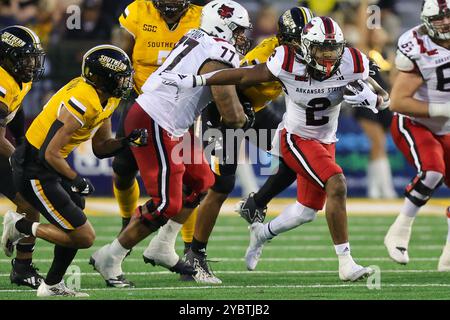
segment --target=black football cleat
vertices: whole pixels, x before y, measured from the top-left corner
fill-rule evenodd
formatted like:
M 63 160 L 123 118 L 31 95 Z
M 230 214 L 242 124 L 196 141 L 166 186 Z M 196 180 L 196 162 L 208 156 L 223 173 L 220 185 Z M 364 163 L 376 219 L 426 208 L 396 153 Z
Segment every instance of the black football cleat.
M 239 202 L 235 211 L 239 213 L 242 218 L 243 218 L 250 224 L 257 222 L 263 222 L 265 218 L 267 210 L 267 206 L 265 207 L 258 207 L 254 199 L 254 193 L 250 193 L 248 197 L 243 199 Z
M 31 288 L 36 289 L 40 286 L 41 282 L 45 280 L 38 272 L 39 269 L 34 266 L 34 264 L 25 264 L 17 263 L 15 258 L 11 261 L 12 269 L 10 275 L 10 280 L 12 284 L 16 284 L 19 286 L 27 286 Z

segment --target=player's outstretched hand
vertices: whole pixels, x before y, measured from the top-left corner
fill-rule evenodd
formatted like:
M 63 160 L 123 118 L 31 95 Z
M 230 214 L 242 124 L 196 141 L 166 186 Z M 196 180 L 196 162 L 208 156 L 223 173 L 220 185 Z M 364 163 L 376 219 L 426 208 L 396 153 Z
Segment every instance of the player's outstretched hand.
M 344 93 L 343 97 L 346 103 L 347 103 L 353 107 L 363 107 L 371 109 L 374 113 L 378 113 L 377 105 L 378 99 L 378 95 L 372 91 L 367 83 L 361 80 L 357 80 L 349 83 L 346 87 Z
M 205 79 L 202 75 L 182 74 L 174 72 L 168 71 L 164 71 L 159 75 L 162 77 L 164 85 L 174 86 L 178 88 L 194 88 L 198 86 L 203 86 L 205 83 Z

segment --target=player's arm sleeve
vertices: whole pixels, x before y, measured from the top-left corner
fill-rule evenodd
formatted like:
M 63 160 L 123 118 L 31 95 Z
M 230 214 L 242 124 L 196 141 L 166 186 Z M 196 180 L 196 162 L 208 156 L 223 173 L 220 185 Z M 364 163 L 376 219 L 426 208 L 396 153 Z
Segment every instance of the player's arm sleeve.
M 123 28 L 129 32 L 134 38 L 136 38 L 138 29 L 138 14 L 137 16 L 138 10 L 138 5 L 137 1 L 135 1 L 125 8 L 125 9 L 122 13 L 119 18 L 119 22 L 122 28 Z
M 62 103 L 62 107 L 63 107 L 70 113 L 71 113 L 74 118 L 83 126 L 85 125 L 88 115 L 89 109 L 88 110 L 89 104 L 89 102 L 85 99 L 78 95 L 76 96 L 71 96 L 66 99 Z
M 266 63 L 266 65 L 268 69 L 274 76 L 278 78 L 283 68 L 283 65 L 285 61 L 285 56 L 287 52 L 287 47 L 283 46 L 279 46 L 281 47 L 277 47 L 269 58 Z

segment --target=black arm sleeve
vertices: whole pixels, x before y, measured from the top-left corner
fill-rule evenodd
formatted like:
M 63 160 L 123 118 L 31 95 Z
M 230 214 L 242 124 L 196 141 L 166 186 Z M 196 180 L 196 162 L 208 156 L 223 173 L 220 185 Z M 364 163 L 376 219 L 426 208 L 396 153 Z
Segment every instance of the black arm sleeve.
M 25 116 L 24 112 L 22 108 L 20 108 L 20 109 L 16 114 L 13 120 L 7 126 L 15 140 L 16 147 L 24 142 L 25 132 Z

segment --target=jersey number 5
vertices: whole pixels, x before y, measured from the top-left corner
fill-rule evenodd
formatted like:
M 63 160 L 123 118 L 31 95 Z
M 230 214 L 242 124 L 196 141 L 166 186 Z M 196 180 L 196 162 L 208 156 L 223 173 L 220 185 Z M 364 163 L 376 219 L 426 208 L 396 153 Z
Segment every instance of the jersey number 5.
M 314 98 L 308 102 L 308 108 L 306 108 L 306 125 L 309 126 L 321 126 L 327 124 L 329 121 L 329 117 L 325 116 L 318 119 L 315 118 L 315 114 L 314 113 L 318 111 L 323 111 L 327 109 L 331 104 L 330 100 L 326 98 Z

